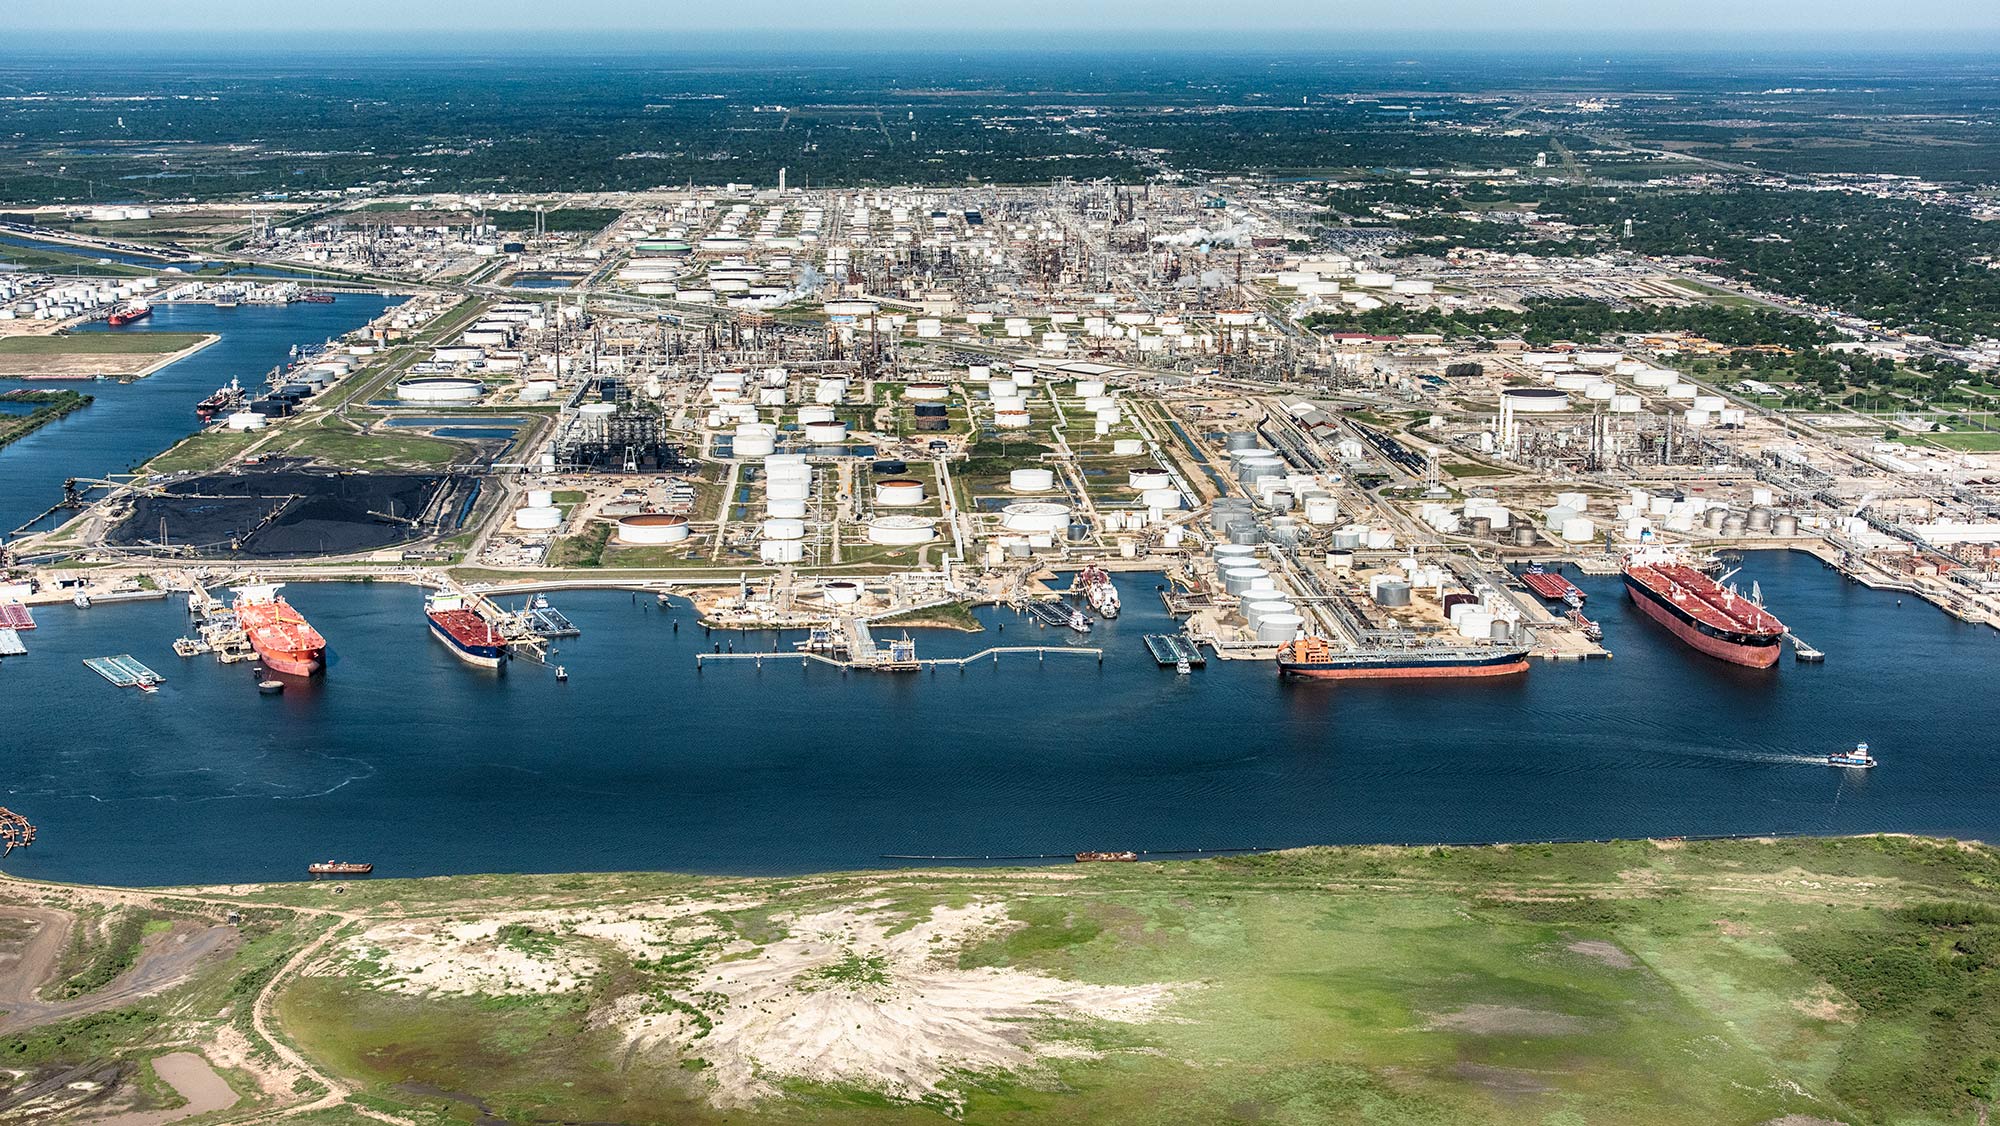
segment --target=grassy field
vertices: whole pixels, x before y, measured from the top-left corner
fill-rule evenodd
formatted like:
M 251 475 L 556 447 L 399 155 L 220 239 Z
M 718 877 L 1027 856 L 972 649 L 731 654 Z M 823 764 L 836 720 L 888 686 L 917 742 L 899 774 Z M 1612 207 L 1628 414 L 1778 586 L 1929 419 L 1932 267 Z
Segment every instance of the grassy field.
M 266 435 L 260 432 L 213 431 L 204 430 L 188 437 L 149 461 L 144 468 L 149 473 L 164 475 L 188 470 L 205 471 L 218 467 Z
M 2000 452 L 2000 431 L 1959 431 L 1947 433 L 1932 433 L 1897 439 L 1911 445 L 1933 445 L 1960 452 Z
M 1969 1124 L 2000 1090 L 2000 855 L 1981 845 L 1879 837 L 1436 849 L 1343 848 L 1183 862 L 728 879 L 671 875 L 497 876 L 214 889 L 176 899 L 250 911 L 259 937 L 197 988 L 77 1028 L 0 1036 L 0 1058 L 51 1066 L 69 1058 L 119 1056 L 234 1019 L 286 951 L 321 924 L 289 912 L 338 908 L 343 929 L 307 974 L 283 978 L 271 994 L 281 1033 L 360 1104 L 404 1121 L 763 1123 L 1165 1123 L 1848 1124 Z M 167 906 L 128 906 L 74 962 L 101 975 Z
M 362 433 L 352 431 L 333 421 L 298 427 L 283 434 L 267 448 L 269 452 L 314 459 L 339 467 L 358 470 L 435 469 L 447 466 L 469 453 L 469 447 L 450 440 L 384 431 Z
M 182 350 L 201 342 L 205 338 L 199 333 L 97 333 L 93 332 L 36 336 L 0 336 L 0 356 L 137 355 L 162 355 Z

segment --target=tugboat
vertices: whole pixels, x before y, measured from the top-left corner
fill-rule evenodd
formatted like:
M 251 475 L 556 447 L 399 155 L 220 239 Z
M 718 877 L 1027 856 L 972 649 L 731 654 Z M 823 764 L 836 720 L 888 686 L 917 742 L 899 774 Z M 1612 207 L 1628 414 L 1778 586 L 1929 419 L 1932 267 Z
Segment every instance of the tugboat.
M 1869 745 L 1865 742 L 1859 742 L 1852 751 L 1834 753 L 1827 756 L 1827 765 L 1837 767 L 1863 769 L 1874 768 L 1878 761 L 1869 754 Z

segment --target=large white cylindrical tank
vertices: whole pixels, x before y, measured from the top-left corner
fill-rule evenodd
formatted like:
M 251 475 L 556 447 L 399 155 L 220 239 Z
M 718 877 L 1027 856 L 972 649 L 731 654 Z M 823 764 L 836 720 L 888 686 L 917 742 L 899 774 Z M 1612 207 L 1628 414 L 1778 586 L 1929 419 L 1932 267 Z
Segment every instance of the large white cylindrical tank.
M 1508 388 L 1502 391 L 1501 398 L 1503 405 L 1518 413 L 1550 413 L 1568 409 L 1568 395 L 1565 391 L 1552 388 L 1530 388 Z
M 859 602 L 863 590 L 859 583 L 844 580 L 826 583 L 822 588 L 822 595 L 829 604 L 838 605 L 851 605 Z
M 1054 475 L 1051 470 L 1039 468 L 1021 468 L 1012 470 L 1009 477 L 1009 486 L 1012 491 L 1026 493 L 1038 493 L 1051 491 L 1054 486 Z
M 1032 419 L 1030 413 L 1024 410 L 1013 411 L 995 411 L 995 425 L 1000 428 L 1013 429 L 1022 429 L 1030 426 Z
M 1354 284 L 1361 288 L 1382 289 L 1393 287 L 1397 277 L 1392 273 L 1373 272 L 1365 272 L 1354 275 Z
M 1679 381 L 1678 373 L 1670 369 L 1647 368 L 1632 376 L 1633 383 L 1638 387 L 1650 389 L 1664 389 Z
M 1609 402 L 1609 409 L 1612 413 L 1625 414 L 1637 413 L 1641 410 L 1642 404 L 1641 397 L 1635 394 L 1623 393 L 1613 394 Z
M 543 402 L 550 399 L 557 385 L 551 381 L 530 381 L 523 384 L 518 395 L 519 400 L 523 402 Z
M 1565 541 L 1572 543 L 1584 543 L 1592 541 L 1596 536 L 1596 526 L 1593 520 L 1583 517 L 1572 517 L 1563 521 L 1559 532 Z
M 1025 412 L 1027 408 L 1027 398 L 1023 395 L 1015 394 L 993 396 L 990 401 L 993 409 L 997 412 Z
M 733 437 L 733 456 L 740 458 L 760 458 L 774 453 L 776 440 L 776 428 L 767 424 L 755 423 L 745 423 L 736 426 Z
M 1024 502 L 1008 505 L 1002 511 L 1002 525 L 1010 531 L 1025 533 L 1052 533 L 1065 531 L 1069 522 L 1070 509 L 1067 505 L 1039 502 Z
M 793 501 L 804 502 L 811 494 L 811 481 L 809 477 L 783 477 L 766 480 L 766 496 L 768 502 L 783 501 Z
M 797 519 L 804 517 L 807 511 L 807 501 L 803 498 L 776 498 L 767 496 L 766 513 L 768 517 Z
M 528 507 L 546 507 L 554 504 L 553 491 L 545 489 L 529 489 L 526 494 Z
M 1314 525 L 1325 526 L 1337 523 L 1340 518 L 1340 508 L 1338 499 L 1331 496 L 1314 496 L 1306 498 L 1303 507 L 1303 515 L 1306 521 Z
M 911 400 L 926 401 L 942 400 L 948 398 L 948 388 L 946 384 L 925 382 L 908 384 L 904 390 L 904 397 Z
M 684 517 L 661 514 L 639 514 L 619 518 L 616 527 L 617 538 L 622 543 L 651 545 L 684 542 L 689 537 L 689 523 Z
M 250 411 L 239 411 L 226 416 L 226 427 L 231 431 L 244 432 L 263 429 L 269 424 L 268 416 Z
M 871 543 L 890 545 L 915 545 L 929 542 L 936 538 L 935 522 L 927 518 L 904 515 L 877 517 L 869 522 L 867 534 Z
M 988 392 L 990 396 L 996 399 L 1021 395 L 1020 386 L 1013 378 L 1006 379 L 994 378 L 988 382 Z
M 1075 386 L 1075 393 L 1077 397 L 1087 400 L 1105 396 L 1106 384 L 1101 380 L 1079 380 Z
M 1727 405 L 1725 397 L 1715 395 L 1702 395 L 1698 394 L 1694 398 L 1691 405 L 1693 409 L 1707 411 L 1713 413 L 1722 411 Z
M 1143 440 L 1134 438 L 1114 440 L 1112 454 L 1119 457 L 1136 456 L 1143 452 Z
M 817 445 L 836 444 L 845 442 L 847 435 L 847 428 L 845 422 L 835 421 L 808 422 L 804 427 L 804 436 L 807 441 Z
M 877 481 L 874 488 L 874 503 L 882 507 L 912 507 L 925 504 L 926 496 L 922 482 L 910 479 L 897 478 Z
M 832 406 L 814 404 L 801 406 L 797 412 L 797 419 L 800 425 L 834 421 L 837 414 Z
M 802 540 L 764 540 L 759 545 L 759 557 L 762 562 L 772 564 L 786 564 L 802 562 L 804 556 L 804 545 Z
M 761 530 L 762 537 L 768 540 L 794 540 L 803 538 L 805 534 L 805 526 L 802 520 L 794 518 L 772 518 L 764 521 Z
M 530 506 L 516 510 L 514 521 L 517 527 L 526 530 L 544 530 L 556 528 L 562 523 L 561 510 L 553 506 L 537 507 Z
M 1149 509 L 1159 509 L 1164 511 L 1181 509 L 1183 502 L 1183 496 L 1179 490 L 1170 487 L 1144 490 L 1141 494 L 1141 502 Z
M 1691 401 L 1699 394 L 1698 385 L 1691 383 L 1676 383 L 1666 388 L 1666 393 L 1669 399 Z
M 478 400 L 485 392 L 485 383 L 476 379 L 449 377 L 413 377 L 398 381 L 395 397 L 404 402 L 437 403 L 469 402 Z
M 822 378 L 816 383 L 815 394 L 815 402 L 821 404 L 839 404 L 844 398 L 847 391 L 847 380 L 832 378 Z
M 1282 645 L 1293 641 L 1304 627 L 1304 619 L 1296 613 L 1289 614 L 1273 614 L 1262 619 L 1255 630 L 1256 642 L 1260 645 Z
M 1164 469 L 1152 468 L 1136 468 L 1128 471 L 1128 487 L 1136 490 L 1161 489 L 1171 485 L 1171 477 Z

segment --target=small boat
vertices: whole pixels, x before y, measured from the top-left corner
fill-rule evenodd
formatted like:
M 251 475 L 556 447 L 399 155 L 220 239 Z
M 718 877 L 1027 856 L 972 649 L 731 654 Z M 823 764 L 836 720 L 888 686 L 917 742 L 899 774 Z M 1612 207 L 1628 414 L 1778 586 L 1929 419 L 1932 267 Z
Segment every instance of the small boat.
M 1138 854 L 1132 851 L 1089 851 L 1075 854 L 1074 858 L 1077 863 L 1098 862 L 1137 862 Z
M 285 689 L 284 682 L 273 679 L 259 680 L 257 687 L 261 695 L 281 695 Z
M 1191 672 L 1191 664 L 1185 656 L 1181 656 L 1176 663 L 1175 670 L 1178 675 L 1189 675 Z
M 308 869 L 309 873 L 314 876 L 329 875 L 367 875 L 372 873 L 374 866 L 370 863 L 362 863 L 339 861 L 327 861 L 309 864 Z
M 555 679 L 560 682 L 566 682 L 568 675 L 564 666 L 558 665 L 555 670 Z
M 78 608 L 89 608 L 91 605 L 91 600 L 87 594 L 79 593 L 72 598 L 72 604 Z
M 1827 765 L 1838 767 L 1864 769 L 1876 767 L 1878 761 L 1869 754 L 1869 745 L 1865 742 L 1859 742 L 1852 751 L 1834 753 L 1827 756 Z

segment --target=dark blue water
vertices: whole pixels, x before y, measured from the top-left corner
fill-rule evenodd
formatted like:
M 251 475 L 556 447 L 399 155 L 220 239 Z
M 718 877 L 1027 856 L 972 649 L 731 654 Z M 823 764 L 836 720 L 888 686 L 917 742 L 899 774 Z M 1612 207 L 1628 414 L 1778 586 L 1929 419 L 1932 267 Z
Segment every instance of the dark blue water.
M 272 367 L 286 361 L 292 346 L 318 344 L 363 325 L 386 309 L 389 299 L 371 295 L 341 295 L 335 303 L 221 308 L 205 305 L 160 305 L 140 324 L 114 329 L 100 321 L 79 331 L 216 333 L 221 340 L 170 366 L 134 382 L 57 383 L 46 386 L 77 389 L 94 396 L 94 402 L 0 450 L 0 533 L 18 526 L 59 500 L 66 476 L 96 477 L 130 470 L 200 428 L 194 405 L 233 377 L 247 385 L 259 385 Z M 1 381 L 0 386 L 35 386 Z
M 728 637 L 740 648 L 772 646 L 776 635 L 703 635 L 691 618 L 619 592 L 562 593 L 553 600 L 586 631 L 562 649 L 568 684 L 524 663 L 501 676 L 460 665 L 424 632 L 416 590 L 389 584 L 293 585 L 291 597 L 334 644 L 327 677 L 274 699 L 256 695 L 248 668 L 170 655 L 186 617 L 177 603 L 42 609 L 29 655 L 0 665 L 10 750 L 0 800 L 42 827 L 40 842 L 6 862 L 20 875 L 124 883 L 296 878 L 311 858 L 366 858 L 393 875 L 499 870 L 658 869 L 783 872 L 879 866 L 885 853 L 998 855 L 1125 847 L 1156 850 L 1375 841 L 1428 842 L 1722 833 L 1908 831 L 2000 837 L 2000 755 L 1986 692 L 2000 634 L 1954 622 L 1926 605 L 1846 584 L 1808 556 L 1753 555 L 1738 581 L 1758 581 L 1778 612 L 1829 655 L 1827 664 L 1753 672 L 1702 658 L 1629 611 L 1613 579 L 1583 580 L 1617 659 L 1536 668 L 1510 681 L 1439 683 L 1279 683 L 1269 665 L 1216 662 L 1184 679 L 1154 666 L 1139 637 L 1167 624 L 1145 579 L 1122 581 L 1127 615 L 1092 634 L 1107 660 L 1009 658 L 959 671 L 881 677 L 787 663 L 693 666 L 694 654 Z M 171 678 L 156 697 L 108 687 L 81 659 L 129 651 Z M 1005 632 L 919 635 L 929 656 L 1060 638 L 1008 613 Z M 1884 765 L 1863 775 L 1810 761 L 1866 738 Z

